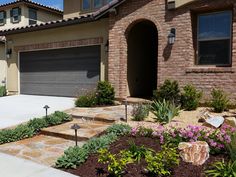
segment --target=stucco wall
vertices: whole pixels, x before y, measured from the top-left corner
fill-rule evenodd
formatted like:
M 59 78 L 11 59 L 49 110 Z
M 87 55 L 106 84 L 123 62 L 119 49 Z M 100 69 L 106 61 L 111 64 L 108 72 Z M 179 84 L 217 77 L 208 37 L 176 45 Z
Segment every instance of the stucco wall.
M 158 71 L 157 80 L 158 86 L 163 83 L 167 79 L 173 79 L 179 81 L 181 87 L 187 84 L 193 84 L 199 89 L 203 90 L 205 95 L 209 95 L 210 91 L 214 88 L 220 88 L 229 93 L 231 98 L 236 98 L 236 36 L 236 17 L 235 13 L 236 9 L 236 4 L 235 0 L 208 0 L 196 2 L 171 11 L 166 10 L 166 4 L 165 0 L 129 0 L 119 6 L 117 15 L 111 15 L 109 21 L 109 44 L 110 44 L 108 64 L 109 72 L 109 80 L 115 87 L 117 95 L 115 96 L 124 98 L 129 95 L 128 91 L 127 74 L 127 31 L 132 28 L 133 25 L 142 20 L 148 20 L 154 23 L 158 30 L 158 58 L 157 56 L 158 65 L 157 69 Z M 232 9 L 234 15 L 232 25 L 233 25 L 232 52 L 232 67 L 226 67 L 204 66 L 195 65 L 196 58 L 195 54 L 196 50 L 194 41 L 196 36 L 193 35 L 197 27 L 193 25 L 192 16 L 192 12 L 198 13 L 216 10 L 228 9 Z M 173 46 L 167 45 L 167 37 L 172 27 L 176 28 L 176 40 Z
M 80 0 L 64 0 L 64 19 L 69 18 L 70 18 L 74 17 L 79 16 L 81 8 L 80 6 L 81 4 Z
M 18 55 L 17 48 L 28 45 L 29 46 L 37 44 L 41 44 L 41 46 L 49 45 L 48 43 L 68 41 L 72 41 L 82 39 L 87 39 L 101 37 L 103 38 L 103 43 L 101 46 L 101 80 L 103 80 L 107 77 L 105 74 L 105 70 L 107 70 L 107 54 L 104 49 L 104 44 L 105 46 L 108 36 L 108 19 L 102 19 L 102 20 L 95 22 L 76 25 L 58 28 L 32 32 L 18 34 L 7 36 L 7 40 L 12 40 L 12 45 L 8 46 L 13 48 L 13 53 L 11 57 L 8 61 L 8 80 L 7 87 L 9 92 L 16 93 L 18 92 L 18 81 L 19 83 L 18 76 L 19 78 L 18 69 Z
M 24 26 L 30 25 L 29 24 L 29 18 L 28 20 L 29 14 L 29 10 L 28 6 L 24 5 L 19 5 L 21 6 L 15 6 L 21 8 L 21 21 L 18 23 L 11 23 L 10 10 L 15 7 L 13 7 L 11 6 L 0 10 L 5 10 L 7 14 L 6 23 L 5 25 L 1 26 L 0 25 L 0 30 L 8 29 L 13 28 Z M 62 17 L 63 16 L 55 13 L 50 12 L 40 9 L 37 10 L 38 22 L 36 23 L 46 22 L 61 19 Z
M 6 77 L 6 69 L 7 69 L 5 57 L 5 45 L 1 43 L 0 44 L 0 85 L 3 85 Z

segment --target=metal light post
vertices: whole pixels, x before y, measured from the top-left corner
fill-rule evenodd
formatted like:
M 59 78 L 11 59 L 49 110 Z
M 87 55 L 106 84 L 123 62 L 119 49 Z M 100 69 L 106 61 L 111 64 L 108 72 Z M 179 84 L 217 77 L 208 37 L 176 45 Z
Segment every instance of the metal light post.
M 48 116 L 48 109 L 51 108 L 47 105 L 46 104 L 43 108 L 45 109 L 46 113 L 46 119 Z
M 128 121 L 128 102 L 126 98 L 125 100 L 125 119 L 127 123 Z
M 75 124 L 71 126 L 71 129 L 75 130 L 75 143 L 77 147 L 78 145 L 78 129 L 82 128 L 77 124 Z

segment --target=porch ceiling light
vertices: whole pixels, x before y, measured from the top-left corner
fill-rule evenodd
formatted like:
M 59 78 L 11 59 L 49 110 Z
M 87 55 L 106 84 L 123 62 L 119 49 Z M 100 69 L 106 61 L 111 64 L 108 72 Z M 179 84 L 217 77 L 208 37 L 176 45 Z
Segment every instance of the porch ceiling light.
M 175 28 L 171 28 L 170 33 L 168 35 L 168 44 L 173 45 L 175 41 L 176 35 L 176 29 Z

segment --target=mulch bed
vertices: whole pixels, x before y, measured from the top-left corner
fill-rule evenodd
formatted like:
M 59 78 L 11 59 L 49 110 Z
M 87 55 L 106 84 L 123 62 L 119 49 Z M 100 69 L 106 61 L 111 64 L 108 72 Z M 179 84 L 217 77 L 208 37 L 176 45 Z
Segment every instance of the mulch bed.
M 81 177 L 110 177 L 107 171 L 107 165 L 101 164 L 97 162 L 98 160 L 98 155 L 96 154 L 92 154 L 85 163 L 81 165 L 76 169 L 65 170 L 68 172 Z M 221 155 L 217 155 L 213 156 L 211 155 L 210 157 L 204 165 L 200 166 L 194 166 L 189 163 L 186 163 L 182 161 L 181 160 L 179 166 L 174 169 L 173 168 L 173 173 L 172 177 L 204 177 L 204 171 L 209 165 L 210 164 L 223 158 L 227 158 L 227 156 Z M 133 141 L 136 145 L 145 145 L 145 147 L 154 149 L 156 151 L 160 151 L 161 149 L 159 142 L 155 139 L 146 137 L 137 137 L 125 136 L 127 137 L 122 137 L 117 141 L 110 146 L 110 151 L 113 153 L 118 153 L 121 151 L 119 150 L 128 149 L 129 147 L 129 143 Z M 154 177 L 149 175 L 144 171 L 145 166 L 146 168 L 146 163 L 143 159 L 139 164 L 135 163 L 136 164 L 128 164 L 126 170 L 126 174 L 123 175 L 123 177 Z M 104 170 L 104 173 L 99 175 L 97 170 L 102 170 L 100 169 Z

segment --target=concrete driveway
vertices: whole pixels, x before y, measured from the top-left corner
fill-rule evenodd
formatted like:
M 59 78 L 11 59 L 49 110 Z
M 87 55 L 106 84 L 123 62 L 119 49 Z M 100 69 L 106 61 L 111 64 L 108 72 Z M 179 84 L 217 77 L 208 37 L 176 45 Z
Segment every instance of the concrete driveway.
M 48 110 L 49 114 L 54 112 L 57 111 L 61 111 L 74 107 L 74 99 L 72 98 L 59 97 L 43 96 L 21 95 L 14 95 L 16 96 L 12 96 L 2 97 L 0 99 L 0 129 L 5 128 L 19 124 L 27 121 L 35 117 L 41 117 L 45 115 L 45 110 L 42 108 L 46 105 L 47 105 L 51 108 Z

